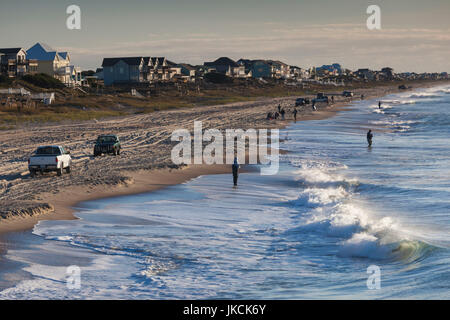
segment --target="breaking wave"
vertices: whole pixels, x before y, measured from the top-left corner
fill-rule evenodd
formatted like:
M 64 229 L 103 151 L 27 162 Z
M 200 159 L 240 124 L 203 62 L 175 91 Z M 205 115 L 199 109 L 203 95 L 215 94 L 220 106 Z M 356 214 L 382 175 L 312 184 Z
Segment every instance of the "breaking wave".
M 420 259 L 434 247 L 420 240 L 411 238 L 411 233 L 402 226 L 401 222 L 392 217 L 380 217 L 371 209 L 366 206 L 363 200 L 359 199 L 355 187 L 361 185 L 359 181 L 345 178 L 342 173 L 336 173 L 338 165 L 333 168 L 327 167 L 326 162 L 316 167 L 311 168 L 306 165 L 295 172 L 298 179 L 309 186 L 302 191 L 297 199 L 293 201 L 294 205 L 300 208 L 305 207 L 310 209 L 303 216 L 303 222 L 297 231 L 320 234 L 326 237 L 341 238 L 337 243 L 337 255 L 341 257 L 366 258 L 380 260 L 406 261 L 411 262 Z

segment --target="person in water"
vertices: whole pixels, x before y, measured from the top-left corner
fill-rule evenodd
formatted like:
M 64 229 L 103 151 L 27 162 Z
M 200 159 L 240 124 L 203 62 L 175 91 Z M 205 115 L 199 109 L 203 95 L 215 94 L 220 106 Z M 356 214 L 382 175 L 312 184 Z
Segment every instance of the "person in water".
M 380 100 L 378 105 L 379 109 L 381 109 L 382 102 Z
M 237 157 L 234 158 L 234 164 L 233 162 L 232 168 L 233 180 L 234 186 L 237 186 L 239 171 L 240 165 L 239 165 Z
M 371 130 L 369 130 L 367 134 L 367 140 L 369 147 L 373 145 L 372 144 L 373 135 Z

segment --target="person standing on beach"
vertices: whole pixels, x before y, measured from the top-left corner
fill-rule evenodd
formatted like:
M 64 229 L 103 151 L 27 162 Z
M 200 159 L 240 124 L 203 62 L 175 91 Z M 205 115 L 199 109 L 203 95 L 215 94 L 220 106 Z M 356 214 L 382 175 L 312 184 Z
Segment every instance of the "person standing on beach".
M 285 110 L 283 109 L 281 109 L 280 113 L 283 121 L 284 119 L 285 121 Z
M 313 101 L 312 106 L 313 110 L 316 111 L 317 109 L 315 105 L 315 101 Z
M 239 171 L 240 165 L 239 165 L 237 157 L 234 158 L 234 164 L 233 162 L 232 168 L 233 180 L 234 186 L 237 186 Z
M 380 100 L 378 105 L 379 109 L 381 109 L 382 102 Z
M 369 130 L 367 134 L 367 141 L 370 148 L 372 145 L 372 143 L 373 135 L 371 130 Z
M 297 109 L 294 108 L 294 109 L 293 113 L 295 122 L 297 121 Z

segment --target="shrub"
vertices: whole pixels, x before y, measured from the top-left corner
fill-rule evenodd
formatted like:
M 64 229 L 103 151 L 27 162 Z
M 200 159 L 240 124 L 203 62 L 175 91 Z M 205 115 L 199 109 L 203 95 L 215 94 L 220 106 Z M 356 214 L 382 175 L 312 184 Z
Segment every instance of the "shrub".
M 11 77 L 10 79 L 8 76 L 0 74 L 0 84 L 6 84 L 8 85 L 12 83 Z
M 30 75 L 26 75 L 22 77 L 22 81 L 23 80 L 31 84 L 42 88 L 51 89 L 60 89 L 65 88 L 65 85 L 57 79 L 53 78 L 53 77 L 46 74 L 42 74 Z
M 217 84 L 222 84 L 231 83 L 233 82 L 232 78 L 229 77 L 221 73 L 206 73 L 204 77 L 206 81 Z

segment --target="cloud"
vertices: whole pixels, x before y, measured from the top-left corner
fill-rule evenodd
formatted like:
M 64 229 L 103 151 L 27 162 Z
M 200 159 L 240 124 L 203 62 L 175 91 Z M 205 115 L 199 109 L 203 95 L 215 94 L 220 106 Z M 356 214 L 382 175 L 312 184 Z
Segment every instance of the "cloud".
M 191 33 L 184 36 L 177 34 L 148 34 L 148 38 L 136 41 L 122 41 L 95 48 L 63 48 L 71 52 L 73 59 L 97 59 L 101 65 L 101 57 L 121 56 L 164 55 L 173 60 L 198 64 L 222 56 L 229 56 L 236 59 L 243 57 L 283 59 L 288 63 L 302 66 L 319 65 L 332 62 L 340 62 L 349 68 L 368 67 L 376 68 L 388 65 L 402 71 L 439 71 L 450 70 L 450 61 L 441 58 L 450 56 L 450 30 L 393 28 L 370 32 L 363 24 L 338 24 L 299 26 L 274 23 L 265 23 L 260 26 L 259 32 L 252 30 L 238 34 L 216 33 Z

